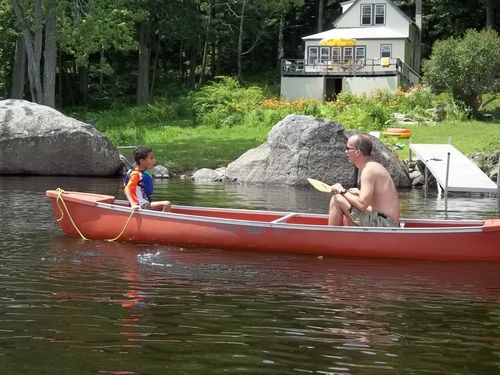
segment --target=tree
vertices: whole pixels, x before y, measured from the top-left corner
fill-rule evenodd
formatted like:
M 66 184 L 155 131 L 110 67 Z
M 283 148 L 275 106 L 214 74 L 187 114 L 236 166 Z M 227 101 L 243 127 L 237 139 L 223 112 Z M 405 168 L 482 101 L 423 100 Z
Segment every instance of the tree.
M 500 86 L 500 37 L 493 29 L 486 29 L 482 31 L 468 30 L 462 38 L 451 38 L 436 42 L 433 47 L 431 56 L 429 60 L 424 61 L 423 68 L 425 81 L 435 90 L 446 90 L 450 92 L 455 100 L 462 102 L 475 113 L 481 107 L 481 95 L 489 92 L 498 93 Z
M 64 52 L 75 58 L 75 62 L 81 75 L 86 75 L 90 55 L 99 55 L 99 90 L 102 91 L 104 75 L 113 73 L 113 69 L 108 62 L 106 54 L 112 51 L 124 52 L 137 49 L 138 44 L 135 35 L 135 22 L 144 19 L 144 12 L 134 6 L 130 0 L 98 0 L 78 1 L 70 0 L 68 5 L 65 9 L 65 15 L 60 18 L 61 30 L 59 37 L 59 41 Z M 86 82 L 86 77 L 81 77 L 83 82 Z M 81 90 L 88 90 L 86 86 Z M 81 94 L 86 97 L 86 92 Z
M 14 28 L 14 17 L 8 0 L 0 0 L 0 35 L 2 36 L 0 39 L 0 100 L 6 98 L 8 95 L 10 77 L 15 69 L 16 66 L 12 64 L 13 56 L 15 55 L 16 47 L 16 42 L 18 38 L 18 34 Z M 25 53 L 23 48 L 22 53 L 23 58 Z M 24 78 L 24 68 L 22 71 Z

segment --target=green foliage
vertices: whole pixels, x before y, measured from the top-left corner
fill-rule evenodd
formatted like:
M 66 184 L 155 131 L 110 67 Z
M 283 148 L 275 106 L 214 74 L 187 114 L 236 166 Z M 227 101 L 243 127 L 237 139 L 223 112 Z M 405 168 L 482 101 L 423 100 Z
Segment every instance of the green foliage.
M 0 35 L 2 36 L 0 39 L 0 100 L 6 98 L 8 93 L 9 81 L 13 57 L 15 50 L 15 46 L 17 34 L 16 33 L 13 26 L 13 15 L 8 1 L 0 0 Z
M 274 98 L 262 99 L 261 91 L 254 87 L 246 88 L 229 78 L 221 78 L 217 83 L 190 95 L 185 94 L 179 98 L 162 99 L 145 106 L 122 106 L 96 112 L 69 113 L 86 122 L 95 124 L 96 128 L 106 134 L 116 146 L 132 146 L 140 144 L 153 145 L 158 162 L 178 172 L 204 167 L 217 167 L 225 165 L 249 149 L 264 142 L 271 128 L 289 114 L 309 114 L 337 121 L 347 128 L 368 131 L 381 130 L 392 122 L 392 112 L 429 114 L 424 110 L 440 103 L 447 108 L 447 116 L 441 124 L 404 125 L 412 130 L 413 143 L 447 143 L 449 136 L 453 136 L 452 143 L 464 153 L 479 152 L 491 152 L 499 147 L 499 124 L 494 122 L 464 121 L 467 117 L 463 109 L 456 105 L 451 95 L 444 93 L 436 95 L 424 86 L 416 87 L 408 91 L 395 93 L 380 92 L 372 96 L 360 97 L 345 93 L 339 94 L 336 101 L 323 103 L 313 100 L 286 101 Z M 389 143 L 404 143 L 405 147 L 397 153 L 403 158 L 408 157 L 408 140 L 388 139 Z M 221 123 L 228 115 L 235 123 L 227 124 Z M 230 116 L 230 112 L 235 110 L 237 105 L 240 110 L 237 116 Z M 193 122 L 195 112 L 202 115 Z
M 193 94 L 194 110 L 195 115 L 198 122 L 213 126 L 217 128 L 223 126 L 231 126 L 239 124 L 244 121 L 244 113 L 255 107 L 264 98 L 261 88 L 255 86 L 247 87 L 242 87 L 235 78 L 227 77 L 220 77 L 217 81 L 209 85 L 203 87 L 198 91 Z
M 59 18 L 60 31 L 58 38 L 61 46 L 66 52 L 75 56 L 78 65 L 87 65 L 89 56 L 102 50 L 106 51 L 110 49 L 125 51 L 136 49 L 138 44 L 135 35 L 135 22 L 145 17 L 144 11 L 132 8 L 129 0 L 102 0 L 100 1 L 90 1 L 86 3 L 73 2 L 63 10 L 65 15 Z
M 435 91 L 445 90 L 450 92 L 455 100 L 461 102 L 475 113 L 479 109 L 481 102 L 481 94 L 498 91 L 500 87 L 500 82 L 498 78 L 500 74 L 500 38 L 496 32 L 490 29 L 480 31 L 468 30 L 462 38 L 451 38 L 436 42 L 433 47 L 431 58 L 423 63 L 424 78 Z

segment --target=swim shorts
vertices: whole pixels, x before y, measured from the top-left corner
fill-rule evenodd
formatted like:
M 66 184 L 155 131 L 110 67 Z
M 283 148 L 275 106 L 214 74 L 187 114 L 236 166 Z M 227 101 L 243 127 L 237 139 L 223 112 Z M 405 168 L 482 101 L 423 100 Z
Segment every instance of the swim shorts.
M 353 206 L 349 210 L 351 225 L 355 226 L 372 227 L 399 227 L 399 224 L 397 223 L 391 218 L 381 213 L 375 211 L 365 210 L 367 211 L 362 211 Z

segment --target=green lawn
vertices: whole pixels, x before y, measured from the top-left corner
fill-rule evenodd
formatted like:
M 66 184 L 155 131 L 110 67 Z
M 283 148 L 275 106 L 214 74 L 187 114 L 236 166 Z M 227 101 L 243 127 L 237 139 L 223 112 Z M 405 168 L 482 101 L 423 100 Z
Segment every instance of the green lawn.
M 470 156 L 473 152 L 491 152 L 500 149 L 500 123 L 495 122 L 466 121 L 468 122 L 448 122 L 429 125 L 417 125 L 407 126 L 412 132 L 411 143 L 438 144 L 445 144 L 451 142 L 457 149 L 466 155 Z M 409 140 L 398 140 L 398 142 L 405 143 L 405 147 L 397 152 L 401 159 L 408 158 L 408 148 Z

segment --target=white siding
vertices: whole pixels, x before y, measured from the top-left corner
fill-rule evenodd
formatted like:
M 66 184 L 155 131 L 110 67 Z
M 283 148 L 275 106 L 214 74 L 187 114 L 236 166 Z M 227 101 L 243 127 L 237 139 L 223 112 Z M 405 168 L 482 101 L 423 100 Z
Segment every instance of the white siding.
M 336 25 L 337 28 L 350 27 L 378 27 L 376 26 L 365 26 L 361 25 L 361 5 L 366 4 L 386 4 L 385 11 L 385 25 L 396 31 L 403 33 L 408 31 L 410 24 L 408 20 L 394 7 L 383 0 L 361 0 L 352 5 L 340 18 Z
M 399 58 L 404 61 L 405 59 L 405 40 L 393 40 L 389 39 L 387 40 L 370 40 L 365 42 L 366 48 L 366 58 L 370 59 L 371 58 L 376 59 L 380 58 L 380 44 L 390 44 L 392 48 L 391 53 L 391 58 Z M 361 45 L 363 41 L 358 41 L 357 45 Z
M 394 93 L 399 86 L 399 80 L 397 76 L 389 76 L 385 77 L 348 77 L 344 78 L 343 83 L 343 92 L 349 92 L 356 95 L 361 95 L 365 94 L 369 95 L 374 93 L 378 91 L 388 91 Z
M 316 99 L 319 101 L 324 101 L 324 77 L 291 77 L 281 76 L 281 98 L 294 100 L 301 99 Z

